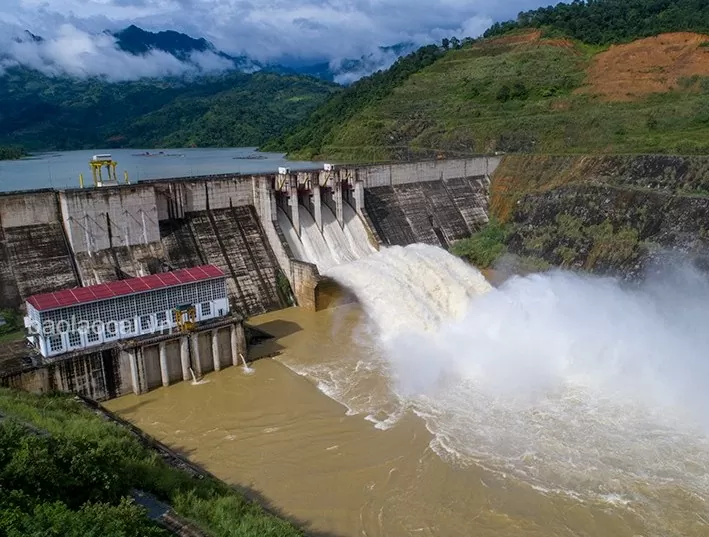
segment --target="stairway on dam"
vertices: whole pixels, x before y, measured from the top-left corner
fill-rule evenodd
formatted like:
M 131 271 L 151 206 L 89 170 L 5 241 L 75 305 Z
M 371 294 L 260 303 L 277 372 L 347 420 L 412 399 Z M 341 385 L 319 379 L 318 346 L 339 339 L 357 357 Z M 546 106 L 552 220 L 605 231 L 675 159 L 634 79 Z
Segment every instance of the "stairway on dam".
M 406 245 L 418 242 L 447 248 L 452 242 L 468 237 L 487 222 L 486 207 L 487 202 L 486 181 L 484 177 L 459 178 L 386 186 L 378 186 L 365 189 L 365 205 L 367 213 L 380 238 L 385 245 Z
M 4 273 L 10 269 L 17 286 L 20 297 L 24 299 L 34 294 L 42 293 L 77 286 L 78 282 L 72 264 L 72 258 L 61 227 L 59 223 L 40 224 L 7 228 L 3 230 L 3 241 L 6 254 L 5 268 L 0 267 Z
M 160 222 L 160 234 L 167 260 L 174 268 L 186 268 L 202 264 L 213 264 L 225 271 L 230 299 L 237 310 L 244 315 L 256 315 L 284 306 L 278 290 L 278 269 L 270 254 L 267 240 L 261 231 L 255 211 L 251 205 L 189 213 L 183 219 Z

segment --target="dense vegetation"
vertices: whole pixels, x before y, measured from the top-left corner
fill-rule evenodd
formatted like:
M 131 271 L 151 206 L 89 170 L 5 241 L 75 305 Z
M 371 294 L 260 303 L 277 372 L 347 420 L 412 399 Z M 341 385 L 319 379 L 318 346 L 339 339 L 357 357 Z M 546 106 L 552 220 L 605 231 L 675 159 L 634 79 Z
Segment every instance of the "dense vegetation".
M 26 151 L 22 147 L 14 146 L 0 146 L 0 160 L 14 160 L 19 159 L 26 155 Z
M 45 537 L 88 537 L 92 536 L 153 537 L 170 535 L 148 519 L 144 510 L 132 502 L 129 495 L 133 489 L 146 491 L 171 504 L 179 514 L 195 522 L 215 537 L 265 536 L 282 537 L 303 535 L 289 524 L 270 515 L 223 484 L 207 479 L 196 479 L 167 465 L 154 453 L 147 450 L 123 429 L 100 419 L 67 396 L 38 396 L 2 390 L 0 396 L 0 533 L 11 537 L 33 535 Z
M 133 82 L 109 83 L 100 79 L 81 80 L 64 77 L 49 77 L 36 71 L 14 67 L 0 77 L 0 144 L 19 143 L 32 150 L 61 150 L 104 147 L 255 146 L 280 135 L 289 127 L 305 119 L 307 115 L 337 89 L 335 85 L 305 77 L 260 73 L 253 75 L 236 72 L 191 80 L 182 79 L 142 80 Z
M 21 339 L 24 337 L 24 329 L 22 315 L 16 310 L 5 309 L 0 311 L 0 343 Z
M 669 32 L 686 31 L 709 33 L 709 3 L 703 0 L 575 0 L 570 3 L 560 3 L 556 5 L 520 13 L 517 20 L 494 24 L 484 35 L 488 37 L 502 35 L 512 30 L 531 28 L 542 28 L 577 39 L 589 44 L 601 45 L 628 41 L 638 38 L 651 36 Z
M 451 44 L 447 39 L 445 48 L 434 45 L 426 46 L 398 60 L 390 69 L 373 74 L 360 80 L 342 92 L 335 95 L 312 114 L 309 118 L 286 135 L 267 144 L 264 149 L 290 152 L 291 156 L 308 159 L 324 153 L 323 146 L 331 140 L 342 124 L 352 118 L 364 108 L 382 100 L 414 73 L 432 64 L 442 56 Z M 452 46 L 460 45 L 456 40 Z
M 365 162 L 445 155 L 465 155 L 496 152 L 587 153 L 607 152 L 696 154 L 709 152 L 709 79 L 686 77 L 669 91 L 617 102 L 599 98 L 586 87 L 588 70 L 599 50 L 590 46 L 566 41 L 537 39 L 525 34 L 484 40 L 449 52 L 433 63 L 379 88 L 378 82 L 391 75 L 384 73 L 363 83 L 372 85 L 368 94 L 378 98 L 364 98 L 342 115 L 335 109 L 327 120 L 329 109 L 354 97 L 355 88 L 338 96 L 324 105 L 298 130 L 286 139 L 285 149 L 296 155 L 312 156 L 313 152 L 327 159 Z
M 465 259 L 477 267 L 482 269 L 491 267 L 506 251 L 506 243 L 509 233 L 508 226 L 502 224 L 493 218 L 484 228 L 469 238 L 459 241 L 452 245 L 451 249 L 451 253 Z

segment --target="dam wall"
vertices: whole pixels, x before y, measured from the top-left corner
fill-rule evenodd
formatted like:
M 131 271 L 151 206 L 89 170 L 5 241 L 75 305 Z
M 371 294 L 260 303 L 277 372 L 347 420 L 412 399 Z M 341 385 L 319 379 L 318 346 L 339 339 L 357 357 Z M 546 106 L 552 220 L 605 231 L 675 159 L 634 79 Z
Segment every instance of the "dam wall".
M 406 183 L 393 186 L 379 186 L 365 189 L 364 196 L 366 212 L 380 239 L 386 245 L 405 245 L 417 242 L 440 246 L 446 248 L 453 242 L 468 237 L 488 222 L 487 210 L 489 181 L 484 175 L 483 176 L 461 177 L 415 183 Z
M 252 205 L 187 213 L 184 218 L 166 220 L 160 223 L 160 229 L 166 262 L 174 268 L 186 268 L 200 264 L 213 264 L 222 269 L 227 276 L 227 286 L 232 307 L 242 315 L 255 315 L 279 308 L 285 305 L 278 288 L 279 267 L 270 249 L 269 240 L 261 228 L 257 214 Z
M 477 157 L 465 159 L 427 161 L 407 163 L 397 163 L 361 167 L 354 169 L 356 179 L 363 182 L 365 188 L 403 185 L 407 184 L 447 180 L 468 177 L 490 177 L 502 160 L 498 155 L 489 157 Z
M 0 302 L 3 307 L 18 308 L 30 294 L 107 282 L 208 263 L 216 264 L 227 274 L 230 300 L 235 311 L 247 317 L 299 302 L 316 303 L 309 291 L 312 270 L 292 261 L 309 262 L 295 253 L 277 219 L 279 202 L 290 220 L 297 236 L 300 232 L 300 207 L 305 207 L 320 231 L 342 241 L 354 223 L 366 229 L 364 242 L 358 226 L 355 240 L 349 233 L 355 250 L 365 242 L 373 246 L 418 242 L 445 245 L 472 232 L 486 217 L 486 178 L 500 162 L 497 157 L 368 166 L 334 166 L 316 170 L 243 176 L 236 174 L 145 181 L 137 184 L 97 188 L 35 191 L 0 195 Z
M 0 197 L 0 308 L 15 308 L 26 298 L 31 295 L 66 287 L 75 287 L 78 283 L 78 277 L 73 262 L 70 246 L 64 233 L 57 196 L 54 191 L 39 191 L 29 195 L 22 193 L 11 193 Z

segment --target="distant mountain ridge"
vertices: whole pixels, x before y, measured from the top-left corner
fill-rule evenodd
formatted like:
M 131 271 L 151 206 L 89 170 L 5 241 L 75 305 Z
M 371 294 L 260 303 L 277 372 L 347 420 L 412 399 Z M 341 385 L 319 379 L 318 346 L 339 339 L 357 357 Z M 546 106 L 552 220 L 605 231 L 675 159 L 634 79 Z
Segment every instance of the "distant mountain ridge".
M 347 58 L 336 61 L 330 61 L 324 58 L 318 59 L 283 58 L 279 61 L 264 63 L 244 55 L 233 56 L 220 50 L 212 43 L 203 37 L 197 38 L 172 30 L 154 32 L 146 30 L 135 25 L 131 25 L 117 32 L 104 31 L 104 33 L 114 38 L 118 49 L 134 56 L 146 55 L 153 51 L 160 51 L 171 55 L 181 62 L 189 64 L 193 62 L 195 54 L 211 54 L 229 64 L 233 65 L 233 69 L 247 73 L 262 71 L 288 75 L 296 74 L 310 76 L 326 81 L 347 84 L 381 69 L 388 68 L 398 57 L 413 51 L 416 47 L 414 43 L 408 42 L 399 43 L 391 46 L 380 46 L 374 51 L 357 58 Z M 19 42 L 30 42 L 41 43 L 45 41 L 43 37 L 26 30 L 23 36 L 14 39 Z
M 375 52 L 364 55 L 357 59 L 349 58 L 334 63 L 326 60 L 306 61 L 294 59 L 281 62 L 263 63 L 244 55 L 233 56 L 219 50 L 210 42 L 203 38 L 194 38 L 186 34 L 171 30 L 156 32 L 147 31 L 135 25 L 130 26 L 112 34 L 117 40 L 117 44 L 120 49 L 134 55 L 146 54 L 152 50 L 159 50 L 172 55 L 182 61 L 189 61 L 192 54 L 196 52 L 210 52 L 233 63 L 235 68 L 241 71 L 250 72 L 261 70 L 283 74 L 299 74 L 311 76 L 328 81 L 341 81 L 348 83 L 383 68 L 387 68 L 399 57 L 415 49 L 415 44 L 410 42 L 399 43 L 391 46 L 379 46 Z
M 189 62 L 193 53 L 197 52 L 204 53 L 212 53 L 219 57 L 232 62 L 235 69 L 246 72 L 258 71 L 263 67 L 246 56 L 235 57 L 218 50 L 212 43 L 203 38 L 194 38 L 186 34 L 171 30 L 156 32 L 147 31 L 135 25 L 132 25 L 120 31 L 110 34 L 117 39 L 117 46 L 123 51 L 135 55 L 141 55 L 146 54 L 153 50 L 158 50 L 170 54 L 179 60 L 185 62 Z

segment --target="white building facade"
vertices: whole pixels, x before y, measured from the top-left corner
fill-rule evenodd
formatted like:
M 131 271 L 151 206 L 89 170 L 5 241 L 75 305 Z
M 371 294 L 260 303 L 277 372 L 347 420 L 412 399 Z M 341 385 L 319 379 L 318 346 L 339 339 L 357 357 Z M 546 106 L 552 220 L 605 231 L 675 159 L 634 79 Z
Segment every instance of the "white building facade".
M 34 296 L 27 299 L 25 325 L 28 330 L 28 339 L 46 358 L 112 343 L 120 340 L 152 335 L 167 334 L 179 327 L 178 318 L 185 311 L 193 311 L 195 322 L 201 322 L 225 316 L 230 314 L 225 275 L 220 269 L 212 265 L 183 270 Z

